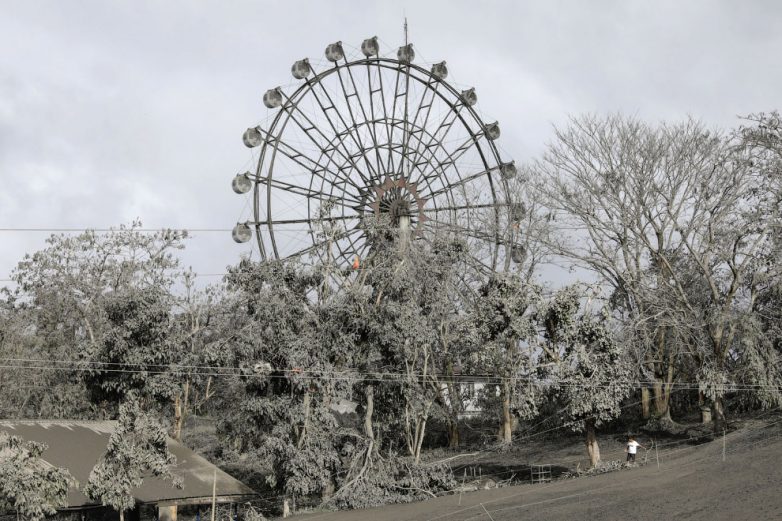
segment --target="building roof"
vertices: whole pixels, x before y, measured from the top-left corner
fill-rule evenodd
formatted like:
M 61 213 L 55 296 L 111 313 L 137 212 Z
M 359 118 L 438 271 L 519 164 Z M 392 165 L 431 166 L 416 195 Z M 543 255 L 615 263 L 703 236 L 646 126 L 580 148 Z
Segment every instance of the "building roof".
M 117 425 L 115 421 L 52 421 L 0 420 L 0 430 L 27 440 L 45 443 L 48 447 L 41 457 L 52 465 L 68 469 L 81 486 L 87 482 L 92 469 L 106 449 L 111 434 Z M 255 495 L 254 491 L 177 441 L 168 438 L 168 448 L 178 461 L 173 472 L 181 477 L 184 485 L 182 489 L 175 488 L 169 481 L 154 477 L 145 478 L 142 486 L 133 492 L 134 497 L 141 503 L 168 503 L 187 502 L 199 498 L 212 498 L 213 477 L 216 477 L 216 495 L 224 500 L 228 497 L 247 496 Z M 69 508 L 95 505 L 79 489 L 70 489 L 68 495 Z

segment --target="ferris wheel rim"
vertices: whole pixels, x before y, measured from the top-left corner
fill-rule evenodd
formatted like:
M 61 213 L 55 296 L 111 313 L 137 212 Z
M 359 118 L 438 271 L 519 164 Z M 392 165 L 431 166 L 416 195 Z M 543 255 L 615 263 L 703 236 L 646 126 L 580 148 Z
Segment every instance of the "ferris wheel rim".
M 264 139 L 257 165 L 254 195 L 255 235 L 263 258 L 267 258 L 262 233 L 262 226 L 265 225 L 270 239 L 274 258 L 283 258 L 293 256 L 299 256 L 316 244 L 288 256 L 282 256 L 278 250 L 273 226 L 283 221 L 275 220 L 272 214 L 271 190 L 275 171 L 271 168 L 268 176 L 261 175 L 267 153 L 271 150 L 269 165 L 273 165 L 280 147 L 281 137 L 292 118 L 290 109 L 297 110 L 298 105 L 307 93 L 312 91 L 328 77 L 346 70 L 350 72 L 352 67 L 362 66 L 383 68 L 397 73 L 397 80 L 400 74 L 404 74 L 409 82 L 410 70 L 414 70 L 424 77 L 412 75 L 413 79 L 446 104 L 467 132 L 480 157 L 484 167 L 481 171 L 464 178 L 459 174 L 457 185 L 462 185 L 479 176 L 486 176 L 492 193 L 492 200 L 498 203 L 501 199 L 493 183 L 499 182 L 507 195 L 507 183 L 501 176 L 498 180 L 492 179 L 491 172 L 500 168 L 503 162 L 495 143 L 489 139 L 483 139 L 484 149 L 478 141 L 482 138 L 467 122 L 461 112 L 465 109 L 472 122 L 479 128 L 485 128 L 485 123 L 472 106 L 463 102 L 459 104 L 443 95 L 438 89 L 442 85 L 456 100 L 460 100 L 460 92 L 445 80 L 438 78 L 419 65 L 381 57 L 372 57 L 349 61 L 344 57 L 345 64 L 335 63 L 334 67 L 329 68 L 315 74 L 314 78 L 307 78 L 285 101 L 276 114 L 268 130 L 264 131 L 271 139 Z M 428 177 L 436 174 L 431 173 L 427 175 L 425 169 L 418 169 L 419 175 L 416 181 L 425 180 L 432 194 L 451 196 L 449 190 L 453 188 L 453 183 L 442 183 L 438 191 L 432 189 Z M 262 189 L 266 189 L 266 217 L 265 222 L 258 218 L 261 214 L 260 202 Z M 496 266 L 497 252 L 501 242 L 498 233 L 493 237 L 494 249 L 492 256 L 492 264 Z M 315 220 L 312 216 L 309 206 L 317 197 L 307 196 L 308 206 L 308 217 L 306 221 L 310 227 Z M 330 180 L 320 176 L 321 187 L 325 182 L 335 186 Z M 432 203 L 436 208 L 426 210 L 438 212 L 437 204 L 433 196 Z M 499 221 L 499 211 L 495 208 L 495 221 Z M 316 176 L 312 175 L 309 184 L 311 189 Z M 407 113 L 404 124 L 411 124 Z M 467 205 L 453 210 L 472 208 Z M 354 121 L 355 125 L 350 130 L 356 129 L 359 125 Z M 379 118 L 388 123 L 388 117 Z M 353 218 L 343 214 L 342 219 Z M 363 159 L 368 162 L 368 158 L 362 154 Z M 359 124 L 370 124 L 366 120 Z M 321 149 L 321 155 L 328 155 Z M 487 155 L 494 161 L 493 166 Z M 352 229 L 347 235 L 358 230 Z M 420 156 L 420 150 L 414 151 Z M 390 148 L 394 143 L 387 143 Z M 442 170 L 443 164 L 437 165 Z M 438 147 L 444 148 L 441 142 Z M 430 132 L 429 137 L 435 137 Z M 510 204 L 508 199 L 504 204 Z M 265 178 L 265 183 L 260 180 Z M 280 127 L 280 121 L 284 118 Z

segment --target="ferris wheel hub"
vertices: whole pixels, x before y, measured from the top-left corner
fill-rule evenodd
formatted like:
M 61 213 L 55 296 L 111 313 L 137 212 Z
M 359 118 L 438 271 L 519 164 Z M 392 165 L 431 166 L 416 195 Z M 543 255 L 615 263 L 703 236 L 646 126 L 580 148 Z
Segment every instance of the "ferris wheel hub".
M 389 217 L 393 226 L 399 227 L 401 223 L 414 219 L 416 224 L 427 220 L 424 210 L 427 200 L 420 195 L 418 191 L 417 183 L 409 182 L 405 175 L 394 178 L 387 175 L 382 183 L 374 186 L 375 197 L 370 206 L 376 216 L 384 215 Z

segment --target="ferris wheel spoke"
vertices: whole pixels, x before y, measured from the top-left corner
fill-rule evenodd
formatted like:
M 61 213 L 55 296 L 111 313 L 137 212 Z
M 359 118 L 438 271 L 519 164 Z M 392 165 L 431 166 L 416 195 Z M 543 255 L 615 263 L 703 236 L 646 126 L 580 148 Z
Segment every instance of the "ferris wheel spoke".
M 458 176 L 461 180 L 461 175 L 456 164 L 456 159 L 453 158 L 452 154 L 442 148 L 442 144 L 437 144 L 448 160 L 443 162 L 437 158 L 435 153 L 431 150 L 427 150 L 427 157 L 420 156 L 422 160 L 416 163 L 415 170 L 419 175 L 414 179 L 414 183 L 426 182 L 429 187 L 431 182 L 438 177 L 444 179 L 448 179 L 446 166 L 449 165 L 453 167 Z M 427 174 L 427 171 L 422 168 L 425 164 L 431 167 L 431 172 Z M 412 172 L 409 177 L 413 178 Z
M 345 87 L 340 68 L 337 72 L 348 107 L 350 107 L 348 99 L 352 94 L 356 99 L 362 114 L 363 120 L 365 123 L 369 121 L 365 107 L 360 95 L 359 95 L 352 69 L 348 64 L 346 56 L 344 58 L 347 72 L 353 92 L 350 96 Z M 372 140 L 375 151 L 379 148 L 376 132 L 376 128 L 372 125 L 367 124 L 367 130 Z M 377 164 L 377 168 L 376 172 L 379 174 L 382 169 L 377 157 L 377 153 L 374 153 Z M 374 114 L 371 119 L 374 120 Z M 356 124 L 355 119 L 354 120 L 354 124 Z
M 374 99 L 375 93 L 380 91 L 380 89 L 375 90 L 372 86 L 372 67 L 368 63 L 367 68 L 367 81 L 369 93 L 368 97 L 369 101 L 371 120 L 371 126 L 376 140 L 379 144 L 378 135 L 377 124 L 381 122 L 385 123 L 385 107 L 383 103 L 384 120 L 380 120 L 378 115 L 376 114 L 375 101 Z M 383 170 L 379 148 L 375 152 L 375 157 L 378 167 L 378 173 Z M 387 133 L 387 128 L 384 124 L 382 128 L 385 128 Z M 381 98 L 381 104 L 382 102 L 382 96 Z
M 431 217 L 429 217 L 418 224 L 428 227 L 433 230 L 444 229 L 448 231 L 459 233 L 478 239 L 480 239 L 492 243 L 499 241 L 499 237 L 474 229 L 448 222 L 440 221 Z
M 423 138 L 431 111 L 439 85 L 439 83 L 435 83 L 434 88 L 432 86 L 431 78 L 426 85 L 426 89 L 420 98 L 412 123 L 414 128 L 408 133 L 406 144 L 406 148 L 410 149 L 410 142 L 414 134 L 418 133 L 419 135 L 418 140 L 420 144 L 423 140 Z M 422 121 L 421 125 L 417 125 L 418 118 L 422 110 L 426 110 L 423 121 Z M 430 96 L 428 103 L 425 103 L 428 93 Z M 415 153 L 417 157 L 420 150 L 416 149 Z M 409 160 L 410 165 L 414 164 Z M 412 166 L 408 168 L 412 169 Z
M 487 209 L 491 208 L 492 209 L 496 208 L 499 206 L 505 206 L 505 203 L 485 203 L 487 204 L 482 204 L 470 205 L 470 204 L 451 206 L 447 206 L 435 208 L 424 208 L 422 212 L 429 213 L 434 212 L 434 213 L 450 211 L 468 210 Z
M 485 136 L 484 132 L 482 131 L 466 139 L 463 143 L 449 154 L 446 161 L 439 162 L 437 166 L 446 166 L 455 164 L 473 145 L 477 146 L 480 139 Z
M 316 199 L 325 202 L 340 202 L 345 206 L 349 203 L 355 205 L 361 205 L 360 201 L 344 196 L 338 196 L 326 194 L 322 191 L 315 191 L 307 188 L 282 181 L 272 178 L 261 177 L 257 177 L 258 181 L 263 183 L 273 188 L 287 191 L 294 194 L 303 196 L 312 199 Z
M 397 103 L 400 96 L 407 96 L 407 90 L 403 94 L 399 94 L 400 80 L 401 75 L 399 69 L 395 69 L 396 73 L 395 78 L 395 85 L 391 111 L 391 116 L 392 120 L 390 124 L 390 129 L 389 144 L 391 148 L 389 150 L 389 157 L 388 172 L 397 172 L 392 160 L 393 156 L 393 149 L 395 146 L 393 137 L 394 138 L 396 123 Z M 404 150 L 403 148 L 400 160 L 400 168 L 403 164 L 404 160 Z M 403 120 L 403 125 L 406 125 L 406 121 Z M 403 128 L 403 134 L 404 132 L 404 126 Z M 403 141 L 404 139 L 404 133 L 403 135 Z
M 437 160 L 433 167 L 434 173 L 425 175 L 424 170 L 419 168 L 420 175 L 417 180 L 425 179 L 430 176 L 437 175 L 439 170 L 442 174 L 448 166 L 455 166 L 457 161 L 474 146 L 479 146 L 479 140 L 487 135 L 483 129 L 477 133 L 472 134 L 457 148 L 449 152 L 443 149 L 446 156 L 445 160 Z M 422 161 L 415 166 L 423 166 L 431 163 Z
M 337 247 L 341 256 L 346 259 L 350 259 L 352 257 L 357 257 L 361 263 L 366 258 L 365 254 L 369 247 L 367 240 L 360 242 L 363 237 L 363 234 L 359 236 L 348 236 L 344 238 L 350 243 L 343 248 L 338 242 Z
M 346 156 L 344 156 L 356 170 L 365 182 L 368 182 L 368 178 L 364 176 L 344 142 L 343 137 L 350 136 L 360 152 L 364 148 L 362 143 L 358 141 L 354 133 L 358 131 L 358 127 L 351 110 L 349 101 L 345 92 L 347 106 L 354 127 L 350 127 L 337 107 L 330 94 L 326 89 L 322 81 L 318 81 L 317 83 L 330 105 L 326 105 L 312 88 L 312 95 L 319 105 L 335 136 L 336 141 L 341 145 Z M 338 130 L 337 126 L 329 114 L 328 110 L 333 110 L 344 128 L 342 131 Z M 362 153 L 364 159 L 371 178 L 376 177 L 373 167 L 366 156 Z
M 442 146 L 443 141 L 454 124 L 458 120 L 464 104 L 462 103 L 456 106 L 451 106 L 451 110 L 439 123 L 434 132 L 430 132 L 430 138 L 426 144 L 419 148 L 414 160 L 414 163 L 417 167 L 424 150 L 428 150 Z M 437 135 L 441 132 L 442 130 L 442 135 Z
M 307 171 L 326 182 L 333 185 L 333 181 L 324 174 L 328 173 L 336 178 L 348 182 L 358 189 L 361 188 L 350 180 L 349 176 L 344 176 L 338 173 L 340 170 L 339 168 L 335 171 L 317 161 L 306 154 L 281 140 L 266 133 L 268 143 L 275 145 L 277 150 L 292 161 L 301 166 Z
M 287 98 L 288 101 L 282 107 L 294 122 L 308 137 L 324 156 L 329 158 L 330 161 L 336 165 L 333 155 L 335 153 L 340 155 L 342 159 L 352 164 L 361 178 L 366 182 L 367 179 L 355 163 L 349 153 L 346 157 L 339 148 L 339 146 L 333 143 L 334 140 L 328 138 L 323 132 L 298 106 L 298 102 L 293 102 L 291 98 Z M 313 137 L 312 132 L 316 131 L 327 144 L 326 147 Z M 295 115 L 296 111 L 304 120 L 308 126 L 305 126 Z M 335 138 L 338 142 L 344 146 L 338 134 Z M 350 182 L 357 188 L 360 188 L 352 181 Z M 350 176 L 345 176 L 344 179 L 348 180 Z M 338 172 L 343 170 L 338 167 Z M 314 90 L 311 91 L 315 97 Z
M 438 190 L 427 194 L 429 198 L 435 197 L 451 190 L 455 187 L 462 186 L 469 182 L 489 174 L 494 171 L 498 170 L 501 166 L 495 166 L 470 175 L 459 180 L 442 187 Z
M 357 236 L 349 235 L 344 238 L 348 241 L 349 247 L 344 248 L 337 242 L 337 248 L 339 249 L 340 255 L 347 259 L 351 254 L 360 256 L 358 257 L 362 259 L 361 255 L 363 255 L 363 246 L 357 246 L 356 242 L 361 239 L 364 235 Z
M 391 147 L 393 143 L 392 139 L 393 133 L 393 127 L 390 118 L 389 120 L 387 103 L 385 97 L 385 91 L 382 68 L 377 63 L 375 67 L 378 81 L 378 89 L 373 92 L 378 92 L 380 95 L 380 105 L 382 106 L 383 114 L 383 120 L 386 133 L 387 142 L 389 146 L 388 165 L 383 165 L 380 169 L 386 168 L 390 171 L 394 171 L 393 162 L 393 155 Z M 371 67 L 368 67 L 368 73 L 371 78 Z M 371 84 L 370 80 L 370 93 L 372 93 Z
M 323 246 L 327 246 L 331 243 L 332 245 L 336 241 L 349 236 L 352 234 L 364 231 L 359 228 L 351 228 L 353 229 L 343 231 L 319 242 L 313 244 L 308 247 L 284 257 L 289 259 L 303 256 L 314 252 Z
M 405 166 L 405 161 L 407 160 L 409 170 L 408 148 L 409 142 L 409 102 L 410 80 L 410 66 L 409 63 L 405 69 L 404 111 L 402 143 L 401 165 L 402 175 L 408 175 L 404 170 Z
M 284 219 L 267 220 L 254 222 L 250 222 L 247 224 L 254 225 L 281 226 L 295 224 L 306 224 L 311 226 L 319 222 L 336 221 L 342 221 L 357 220 L 361 217 L 357 215 L 349 215 L 347 216 L 333 216 L 323 217 L 322 219 L 312 218 Z

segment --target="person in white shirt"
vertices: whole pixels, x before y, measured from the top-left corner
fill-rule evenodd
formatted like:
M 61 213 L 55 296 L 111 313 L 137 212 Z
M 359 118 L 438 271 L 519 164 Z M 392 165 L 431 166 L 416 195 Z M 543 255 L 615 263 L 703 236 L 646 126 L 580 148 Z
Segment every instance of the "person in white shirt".
M 625 451 L 627 454 L 626 460 L 628 463 L 632 462 L 634 464 L 638 446 L 639 447 L 646 449 L 646 448 L 638 443 L 633 436 L 630 436 Z

